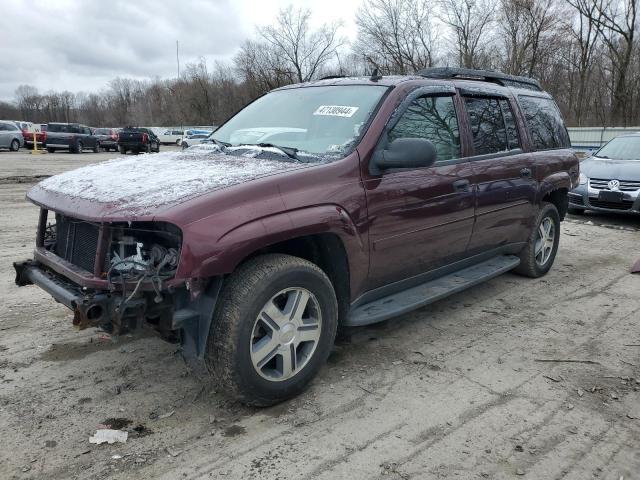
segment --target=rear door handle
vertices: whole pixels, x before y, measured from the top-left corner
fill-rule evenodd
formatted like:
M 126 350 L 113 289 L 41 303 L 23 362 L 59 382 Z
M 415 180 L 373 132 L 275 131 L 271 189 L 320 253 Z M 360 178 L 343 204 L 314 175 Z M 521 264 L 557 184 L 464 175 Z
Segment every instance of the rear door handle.
M 527 168 L 523 168 L 520 172 L 521 177 L 530 178 L 532 173 L 531 169 Z
M 469 192 L 470 188 L 470 184 L 469 180 L 463 179 L 453 182 L 453 184 L 454 190 L 458 192 Z

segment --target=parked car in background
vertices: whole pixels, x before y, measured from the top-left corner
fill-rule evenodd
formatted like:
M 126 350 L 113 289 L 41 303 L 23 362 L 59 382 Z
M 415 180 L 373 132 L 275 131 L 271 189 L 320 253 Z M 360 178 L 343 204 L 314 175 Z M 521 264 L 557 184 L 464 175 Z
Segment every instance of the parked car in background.
M 34 144 L 34 134 L 35 136 L 35 140 L 39 148 L 43 148 L 46 142 L 46 132 L 42 130 L 41 125 L 30 122 L 20 121 L 15 121 L 16 124 L 20 129 L 22 133 L 25 147 L 29 148 L 33 148 Z
M 184 137 L 181 142 L 182 149 L 185 149 L 191 146 L 199 144 L 206 140 L 210 134 L 202 133 L 198 134 L 195 134 Z
M 147 152 L 145 153 L 160 152 L 160 141 L 152 129 L 144 127 L 126 127 L 120 131 L 118 137 L 118 149 L 121 154 L 125 154 L 129 151 L 136 153 Z
M 579 166 L 557 105 L 535 80 L 483 71 L 445 68 L 425 70 L 411 76 L 340 78 L 283 87 L 261 97 L 232 117 L 210 137 L 211 143 L 195 146 L 188 155 L 107 162 L 54 176 L 33 187 L 26 196 L 41 208 L 33 259 L 15 263 L 17 285 L 35 283 L 71 309 L 78 328 L 101 325 L 116 335 L 138 327 L 145 319 L 167 339 L 181 339 L 184 354 L 203 360 L 216 377 L 216 388 L 252 405 L 270 405 L 303 392 L 330 355 L 338 326 L 360 326 L 385 321 L 512 270 L 527 277 L 541 277 L 551 269 L 556 255 L 569 191 L 578 184 Z M 271 144 L 232 144 L 235 132 L 287 126 Z M 525 281 L 518 286 L 503 284 L 503 288 L 537 288 Z M 47 228 L 54 216 L 56 228 Z
M 569 212 L 575 214 L 582 214 L 586 210 L 633 214 L 640 214 L 640 133 L 636 133 L 617 137 L 611 140 L 589 157 L 583 160 L 580 165 L 580 178 L 579 185 L 569 193 Z
M 12 151 L 18 151 L 24 144 L 24 140 L 22 132 L 14 121 L 0 121 L 0 148 L 4 149 L 8 149 Z
M 99 152 L 100 144 L 96 136 L 92 134 L 91 128 L 87 126 L 75 123 L 49 123 L 47 126 L 46 148 L 49 153 L 53 153 L 58 150 L 67 150 L 71 153 L 81 153 L 85 149 L 90 149 L 95 153 Z
M 96 128 L 93 132 L 94 136 L 96 136 L 101 148 L 105 151 L 111 151 L 109 150 L 118 151 L 118 130 L 114 128 Z
M 162 145 L 170 145 L 172 144 L 179 145 L 184 135 L 184 131 L 180 130 L 173 130 L 169 129 L 162 132 L 158 137 Z

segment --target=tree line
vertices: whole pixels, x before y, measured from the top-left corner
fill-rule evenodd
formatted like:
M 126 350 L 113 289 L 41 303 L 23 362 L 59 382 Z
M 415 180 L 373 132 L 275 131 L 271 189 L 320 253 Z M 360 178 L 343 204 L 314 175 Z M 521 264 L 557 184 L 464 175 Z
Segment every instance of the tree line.
M 54 92 L 40 93 L 34 86 L 22 85 L 15 90 L 15 102 L 0 102 L 0 118 L 22 119 L 42 123 L 51 121 L 79 122 L 94 126 L 150 125 L 159 126 L 194 125 L 218 125 L 249 102 L 273 88 L 332 75 L 369 75 L 375 69 L 384 74 L 411 74 L 425 67 L 446 66 L 499 70 L 510 74 L 534 77 L 555 97 L 569 126 L 640 126 L 640 44 L 637 0 L 365 0 L 356 13 L 357 37 L 351 44 L 341 35 L 341 23 L 324 24 L 318 28 L 311 28 L 311 13 L 308 9 L 289 7 L 280 11 L 273 25 L 257 28 L 254 38 L 247 39 L 231 62 L 208 65 L 205 60 L 187 66 L 179 78 L 140 80 L 115 77 L 103 91 L 90 93 Z

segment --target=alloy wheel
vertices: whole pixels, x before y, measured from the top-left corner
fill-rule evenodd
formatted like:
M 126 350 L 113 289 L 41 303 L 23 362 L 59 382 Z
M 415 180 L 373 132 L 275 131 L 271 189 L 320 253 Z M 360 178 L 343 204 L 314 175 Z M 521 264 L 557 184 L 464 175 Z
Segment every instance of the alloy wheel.
M 535 259 L 538 266 L 542 267 L 547 263 L 553 252 L 555 240 L 555 226 L 553 221 L 549 216 L 542 219 L 538 228 L 538 234 L 536 240 L 534 254 L 535 252 Z
M 285 289 L 279 292 L 266 303 L 260 312 L 254 324 L 250 341 L 250 353 L 252 363 L 257 373 L 262 377 L 270 381 L 282 381 L 290 379 L 301 371 L 312 357 L 320 340 L 322 325 L 322 316 L 319 303 L 315 296 L 308 290 L 299 287 Z

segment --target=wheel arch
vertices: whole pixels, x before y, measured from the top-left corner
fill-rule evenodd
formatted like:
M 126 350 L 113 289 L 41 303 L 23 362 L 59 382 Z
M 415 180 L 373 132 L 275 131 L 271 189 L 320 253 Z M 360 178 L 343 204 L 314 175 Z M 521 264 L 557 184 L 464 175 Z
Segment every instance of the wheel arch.
M 540 184 L 539 197 L 539 202 L 548 202 L 554 204 L 558 211 L 561 220 L 565 220 L 564 219 L 568 210 L 568 193 L 572 187 L 571 178 L 568 172 L 559 172 L 545 178 Z

